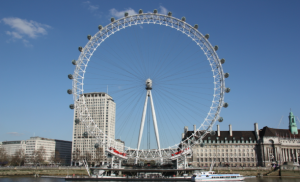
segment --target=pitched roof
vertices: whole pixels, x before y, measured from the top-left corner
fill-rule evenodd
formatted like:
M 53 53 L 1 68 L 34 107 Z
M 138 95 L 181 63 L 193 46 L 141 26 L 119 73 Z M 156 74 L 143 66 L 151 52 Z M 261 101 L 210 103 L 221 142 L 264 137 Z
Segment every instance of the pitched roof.
M 293 135 L 290 131 L 289 129 L 278 129 L 270 128 L 266 126 L 263 129 L 259 130 L 259 133 L 260 137 L 267 136 L 272 136 L 287 137 L 300 138 L 300 130 L 298 130 L 298 134 L 297 135 Z
M 234 136 L 235 138 L 235 140 L 240 140 L 242 136 L 244 139 L 245 140 L 249 140 L 250 136 L 251 138 L 251 140 L 256 140 L 255 133 L 254 131 L 232 131 L 232 136 L 230 136 L 230 132 L 228 131 L 220 131 L 219 141 L 220 140 L 225 140 L 225 137 L 227 137 L 227 140 L 232 140 Z M 218 131 L 214 131 L 217 133 L 215 135 L 207 134 L 204 138 L 204 140 L 207 140 L 209 136 L 211 140 L 216 140 L 216 137 L 218 137 L 217 132 Z M 185 139 L 190 136 L 195 132 L 192 131 L 188 131 L 185 136 L 184 139 Z

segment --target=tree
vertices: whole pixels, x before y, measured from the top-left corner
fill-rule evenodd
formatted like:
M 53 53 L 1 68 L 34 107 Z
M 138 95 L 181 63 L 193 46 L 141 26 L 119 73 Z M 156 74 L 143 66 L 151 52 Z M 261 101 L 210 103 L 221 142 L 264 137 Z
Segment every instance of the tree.
M 4 166 L 4 165 L 8 164 L 9 160 L 9 157 L 5 149 L 6 148 L 0 147 L 0 166 Z
M 83 160 L 86 160 L 87 163 L 90 163 L 92 159 L 92 156 L 90 152 L 86 151 L 84 155 L 83 156 Z
M 72 154 L 73 160 L 72 158 L 73 162 L 77 162 L 81 160 L 81 153 L 80 149 L 76 148 L 75 151 L 74 150 Z
M 41 146 L 38 150 L 34 150 L 32 153 L 29 157 L 29 162 L 36 166 L 38 164 L 40 164 L 44 162 L 45 160 L 45 150 L 43 146 Z
M 100 148 L 100 147 L 96 149 L 95 154 L 95 159 L 94 159 L 97 165 L 98 164 L 99 164 L 104 161 L 104 157 L 103 148 Z
M 20 149 L 18 150 L 17 150 L 13 156 L 11 158 L 11 165 L 15 165 L 13 166 L 20 165 L 18 166 L 24 165 L 26 157 L 26 154 L 24 149 Z
M 56 150 L 54 154 L 51 156 L 50 161 L 55 164 L 61 164 L 62 162 L 62 158 L 61 160 L 59 151 Z

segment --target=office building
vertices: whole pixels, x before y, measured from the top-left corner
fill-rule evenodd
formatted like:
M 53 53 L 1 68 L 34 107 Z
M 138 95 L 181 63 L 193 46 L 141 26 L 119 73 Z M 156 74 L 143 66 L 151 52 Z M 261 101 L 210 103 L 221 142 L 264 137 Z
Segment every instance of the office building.
M 28 159 L 32 156 L 33 152 L 38 150 L 42 148 L 44 149 L 44 154 L 45 162 L 50 164 L 52 162 L 50 158 L 54 155 L 60 155 L 55 157 L 57 157 L 61 159 L 61 164 L 64 165 L 70 165 L 71 155 L 71 150 L 72 142 L 68 141 L 59 140 L 51 139 L 40 137 L 36 136 L 38 137 L 30 137 L 30 139 L 26 141 L 26 150 L 27 160 L 26 165 L 30 165 L 30 161 Z
M 25 150 L 26 148 L 26 141 L 22 141 L 21 140 L 17 141 L 6 141 L 2 142 L 2 146 L 5 150 L 9 156 L 13 156 L 15 153 L 21 149 L 21 150 Z
M 78 99 L 82 100 L 84 99 L 90 115 L 96 125 L 110 138 L 115 139 L 115 123 L 116 109 L 116 105 L 112 97 L 106 93 L 100 92 L 96 92 L 92 93 L 85 93 Z M 82 161 L 81 156 L 86 156 L 87 160 L 90 165 L 100 165 L 109 163 L 109 160 L 105 154 L 105 149 L 100 146 L 97 150 L 94 146 L 96 142 L 94 137 L 89 135 L 84 137 L 84 133 L 87 132 L 86 128 L 82 122 L 76 123 L 75 120 L 79 118 L 79 110 L 77 109 L 74 113 L 73 131 L 72 160 L 72 165 L 81 165 Z

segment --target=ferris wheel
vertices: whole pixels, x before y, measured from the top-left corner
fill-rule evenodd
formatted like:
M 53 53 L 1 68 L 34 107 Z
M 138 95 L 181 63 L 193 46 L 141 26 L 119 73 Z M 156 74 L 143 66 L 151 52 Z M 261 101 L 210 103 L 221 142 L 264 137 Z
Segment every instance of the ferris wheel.
M 167 15 L 159 14 L 156 9 L 151 13 L 144 13 L 140 9 L 138 14 L 132 15 L 125 13 L 123 18 L 116 20 L 111 17 L 111 23 L 105 26 L 99 25 L 97 33 L 93 36 L 88 35 L 88 43 L 83 47 L 79 47 L 80 55 L 78 59 L 71 62 L 75 67 L 74 73 L 67 76 L 73 81 L 72 89 L 67 90 L 69 94 L 73 94 L 74 104 L 69 105 L 71 109 L 75 109 L 77 116 L 76 122 L 85 125 L 86 130 L 85 135 L 89 135 L 95 138 L 94 148 L 103 147 L 109 153 L 122 159 L 147 160 L 156 160 L 162 162 L 166 160 L 173 160 L 191 153 L 191 147 L 196 144 L 204 147 L 203 138 L 208 134 L 215 135 L 213 128 L 216 121 L 222 122 L 223 118 L 219 116 L 222 108 L 228 107 L 228 103 L 224 102 L 224 94 L 230 92 L 230 88 L 225 88 L 225 78 L 229 77 L 229 73 L 224 73 L 221 65 L 225 63 L 225 59 L 220 59 L 217 54 L 218 46 L 211 46 L 208 34 L 204 35 L 198 31 L 198 24 L 192 26 L 186 22 L 186 18 L 176 19 L 170 11 Z M 125 149 L 121 152 L 115 149 L 122 147 L 120 143 L 99 128 L 94 120 L 95 115 L 89 111 L 88 103 L 83 95 L 88 91 L 94 91 L 97 89 L 110 90 L 109 94 L 114 98 L 117 109 L 116 127 L 118 127 L 116 134 L 126 135 L 129 142 L 125 141 Z M 175 132 L 190 124 L 198 124 L 197 130 L 186 137 Z M 175 142 L 170 146 L 168 139 Z M 132 141 L 138 144 L 126 145 Z M 150 145 L 150 140 L 154 141 L 155 145 Z M 206 60 L 199 58 L 200 53 Z M 153 122 L 153 126 L 149 124 L 151 119 Z M 146 126 L 148 131 L 143 132 Z M 99 78 L 93 78 L 96 74 Z M 95 89 L 95 85 L 100 86 Z

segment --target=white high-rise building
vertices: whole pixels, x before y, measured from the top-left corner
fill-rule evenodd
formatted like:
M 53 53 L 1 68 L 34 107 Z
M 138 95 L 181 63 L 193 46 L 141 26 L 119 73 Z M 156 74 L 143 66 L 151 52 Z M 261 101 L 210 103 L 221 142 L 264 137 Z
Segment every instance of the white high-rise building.
M 116 109 L 116 105 L 112 97 L 106 93 L 100 92 L 95 92 L 93 93 L 87 93 L 83 94 L 80 99 L 83 99 L 84 96 L 85 101 L 88 111 L 96 125 L 110 138 L 115 139 L 115 125 Z M 76 125 L 75 120 L 79 118 L 78 112 L 79 111 L 75 110 L 74 115 L 73 130 L 72 161 L 72 165 L 77 165 L 81 163 L 82 156 L 91 156 L 88 162 L 92 165 L 106 164 L 108 160 L 105 155 L 105 149 L 100 147 L 97 152 L 94 146 L 95 144 L 95 138 L 91 136 L 85 137 L 83 135 L 86 130 L 84 124 L 80 122 Z

